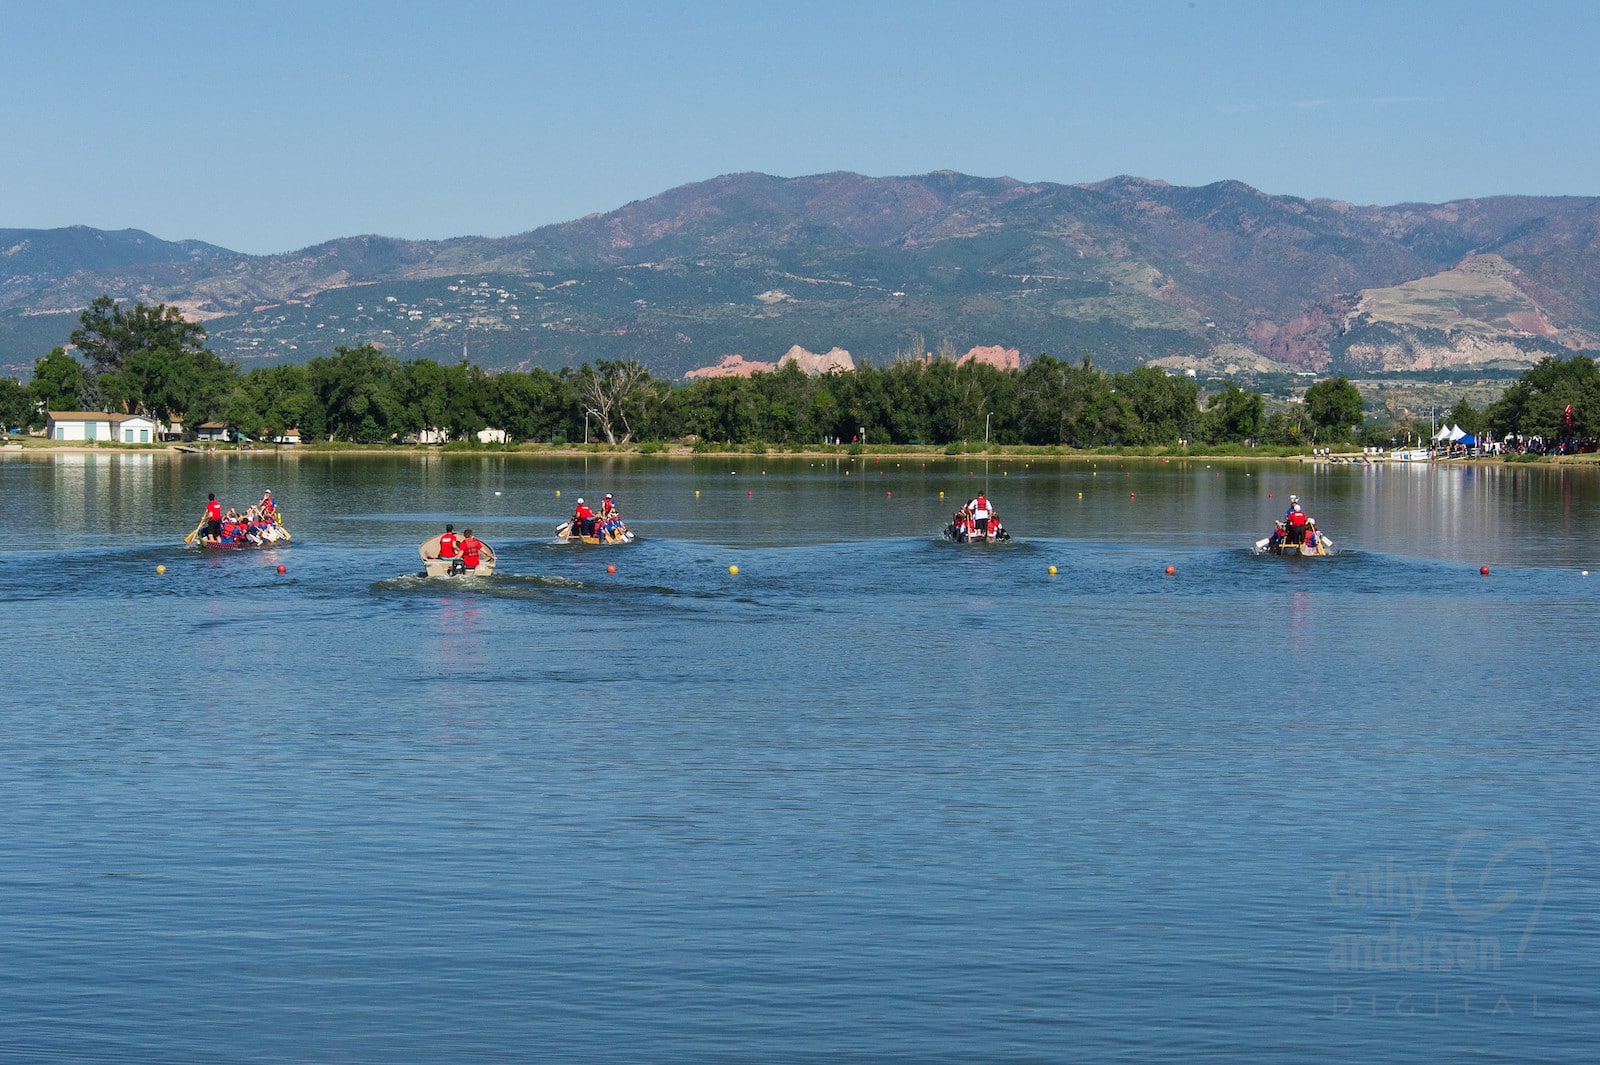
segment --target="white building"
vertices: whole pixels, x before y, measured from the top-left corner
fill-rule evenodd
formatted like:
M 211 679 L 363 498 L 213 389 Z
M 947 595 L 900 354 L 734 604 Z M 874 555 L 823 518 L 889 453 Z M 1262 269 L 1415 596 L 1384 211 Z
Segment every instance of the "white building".
M 46 435 L 49 439 L 59 441 L 105 442 L 143 444 L 158 442 L 160 438 L 158 426 L 154 419 L 141 415 L 128 415 L 97 412 L 50 411 L 47 418 Z

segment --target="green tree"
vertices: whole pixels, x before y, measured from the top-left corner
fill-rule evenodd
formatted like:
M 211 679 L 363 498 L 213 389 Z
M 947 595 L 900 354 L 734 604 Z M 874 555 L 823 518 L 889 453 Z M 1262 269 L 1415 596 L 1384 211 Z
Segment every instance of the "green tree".
M 284 436 L 289 429 L 299 429 L 303 439 L 314 439 L 322 435 L 325 423 L 321 409 L 312 390 L 309 373 L 304 365 L 282 365 L 255 369 L 244 379 L 244 387 L 249 396 L 251 420 L 235 423 L 249 435 L 265 440 Z
M 464 361 L 445 369 L 446 401 L 444 427 L 454 439 L 468 439 L 489 425 L 486 413 L 489 397 L 488 377 L 481 368 Z
M 148 307 L 139 302 L 127 312 L 109 296 L 103 295 L 96 298 L 80 316 L 80 325 L 70 336 L 70 342 L 88 362 L 91 372 L 97 374 L 119 372 L 129 357 L 138 352 L 163 349 L 173 353 L 200 351 L 204 346 L 206 332 L 202 326 L 185 319 L 177 309 L 163 305 Z
M 1315 431 L 1314 438 L 1322 442 L 1347 440 L 1352 429 L 1360 425 L 1364 417 L 1363 402 L 1359 392 L 1343 374 L 1335 379 L 1325 379 L 1308 389 L 1305 398 L 1305 406 Z
M 0 430 L 25 427 L 31 423 L 34 410 L 34 401 L 26 387 L 13 377 L 0 377 Z
M 406 363 L 400 370 L 395 386 L 402 409 L 395 428 L 397 432 L 420 432 L 431 429 L 444 430 L 449 419 L 450 393 L 445 367 L 430 359 L 418 359 Z
M 1600 436 L 1600 371 L 1592 358 L 1577 355 L 1567 359 L 1547 357 L 1531 368 L 1485 411 L 1487 427 L 1502 436 L 1514 433 L 1554 440 L 1566 436 L 1565 421 L 1566 407 L 1572 406 L 1574 436 Z
M 385 442 L 405 428 L 405 406 L 398 392 L 399 363 L 391 356 L 368 343 L 355 348 L 337 347 L 334 356 L 313 358 L 306 365 L 312 391 L 324 413 L 327 432 L 331 438 L 364 443 Z
M 1233 381 L 1228 381 L 1223 391 L 1214 394 L 1208 398 L 1205 413 L 1201 420 L 1201 436 L 1208 443 L 1241 443 L 1260 439 L 1264 421 L 1264 399 L 1260 394 L 1240 389 Z
M 1461 428 L 1466 432 L 1475 436 L 1483 432 L 1487 425 L 1486 414 L 1473 406 L 1466 398 L 1462 397 L 1446 417 L 1450 424 Z
M 513 371 L 493 375 L 486 383 L 485 412 L 491 424 L 504 429 L 512 440 L 553 440 L 559 432 L 565 431 L 564 404 L 560 395 L 560 384 L 556 376 L 540 368 L 526 373 Z
M 1308 419 L 1303 405 L 1296 405 L 1286 410 L 1276 411 L 1265 419 L 1260 434 L 1261 442 L 1269 446 L 1291 447 L 1309 444 Z
M 90 379 L 83 366 L 62 348 L 57 347 L 36 362 L 28 390 L 31 400 L 45 411 L 65 411 L 91 409 L 96 400 Z
M 1157 366 L 1145 366 L 1113 377 L 1114 389 L 1127 397 L 1137 424 L 1137 437 L 1131 442 L 1143 445 L 1168 445 L 1194 437 L 1200 413 L 1198 383 L 1187 376 L 1174 376 Z

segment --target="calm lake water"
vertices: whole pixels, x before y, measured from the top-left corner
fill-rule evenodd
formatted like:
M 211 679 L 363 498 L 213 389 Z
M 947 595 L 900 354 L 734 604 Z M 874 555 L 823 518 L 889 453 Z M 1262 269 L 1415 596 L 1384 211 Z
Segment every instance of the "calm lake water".
M 459 1062 L 1592 1061 L 1600 1038 L 1600 732 L 1597 722 L 1600 471 L 1546 467 L 1384 469 L 1179 462 L 867 461 L 66 455 L 0 458 L 1 723 L 0 1061 Z M 272 489 L 295 537 L 288 549 L 224 553 L 182 547 L 209 491 L 240 506 Z M 425 581 L 415 547 L 447 522 L 471 526 L 499 551 L 499 572 L 486 582 Z M 553 546 L 550 533 L 576 500 L 613 491 L 641 542 L 612 549 Z M 1303 561 L 1249 555 L 1294 492 L 1340 547 L 1339 557 Z M 986 483 L 1016 543 L 963 548 L 935 538 L 954 506 Z

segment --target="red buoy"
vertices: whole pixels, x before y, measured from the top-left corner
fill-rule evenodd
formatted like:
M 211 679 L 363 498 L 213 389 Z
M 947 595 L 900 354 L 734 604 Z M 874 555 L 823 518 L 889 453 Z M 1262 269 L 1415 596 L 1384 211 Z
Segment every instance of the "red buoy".
M 1490 567 L 1485 565 L 1480 567 L 1480 575 L 1486 576 L 1490 574 Z

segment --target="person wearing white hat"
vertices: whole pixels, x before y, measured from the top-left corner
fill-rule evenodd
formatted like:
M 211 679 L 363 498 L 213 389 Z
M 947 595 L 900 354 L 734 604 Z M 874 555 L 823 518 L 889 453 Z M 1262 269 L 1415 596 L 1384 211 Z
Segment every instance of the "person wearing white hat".
M 580 497 L 576 502 L 571 524 L 571 528 L 578 532 L 579 536 L 594 536 L 594 515 L 592 511 Z

